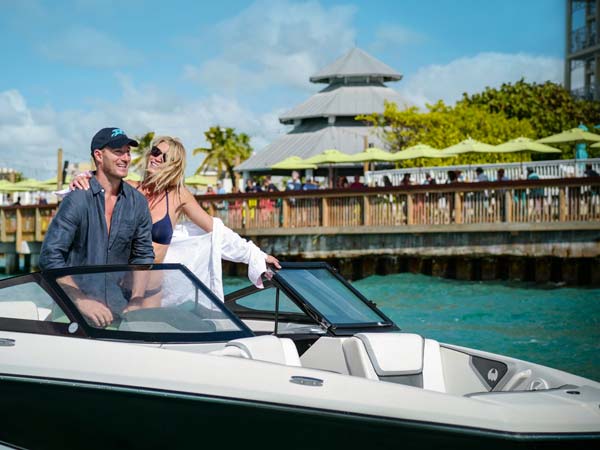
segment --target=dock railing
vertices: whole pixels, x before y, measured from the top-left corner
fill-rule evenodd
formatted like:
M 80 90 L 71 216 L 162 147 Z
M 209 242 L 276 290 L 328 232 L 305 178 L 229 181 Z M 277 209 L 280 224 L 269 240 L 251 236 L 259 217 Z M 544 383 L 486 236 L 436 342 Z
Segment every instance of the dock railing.
M 478 229 L 484 231 L 492 224 L 536 224 L 545 225 L 583 223 L 600 228 L 600 177 L 469 183 L 383 188 L 365 188 L 361 190 L 323 190 L 196 196 L 197 200 L 212 215 L 219 218 L 229 227 L 247 234 L 257 233 L 293 234 L 302 229 L 321 233 L 328 229 L 332 233 L 345 229 L 381 231 L 387 233 L 418 226 L 419 230 L 453 231 L 478 225 Z M 0 243 L 14 243 L 16 253 L 28 253 L 22 249 L 25 242 L 42 242 L 57 205 L 32 206 L 0 206 Z
M 371 227 L 434 226 L 471 224 L 510 223 L 554 223 L 588 221 L 600 221 L 600 178 L 571 178 L 566 179 L 471 183 L 380 188 L 367 188 L 360 190 L 320 190 L 210 196 L 197 196 L 198 201 L 206 207 L 210 214 L 220 218 L 228 226 L 234 229 L 246 231 L 279 228 L 290 229 L 318 227 L 333 228 Z

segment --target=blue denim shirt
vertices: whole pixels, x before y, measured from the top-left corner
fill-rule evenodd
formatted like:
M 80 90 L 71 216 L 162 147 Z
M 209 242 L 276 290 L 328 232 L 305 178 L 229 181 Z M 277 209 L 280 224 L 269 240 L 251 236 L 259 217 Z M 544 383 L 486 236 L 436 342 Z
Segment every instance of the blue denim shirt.
M 150 264 L 154 262 L 154 255 L 151 237 L 152 220 L 146 198 L 127 183 L 122 182 L 111 220 L 110 234 L 108 233 L 105 216 L 105 201 L 104 190 L 94 175 L 90 180 L 90 190 L 74 190 L 64 198 L 55 216 L 51 222 L 42 245 L 39 264 L 41 269 L 48 269 L 86 265 L 125 264 Z

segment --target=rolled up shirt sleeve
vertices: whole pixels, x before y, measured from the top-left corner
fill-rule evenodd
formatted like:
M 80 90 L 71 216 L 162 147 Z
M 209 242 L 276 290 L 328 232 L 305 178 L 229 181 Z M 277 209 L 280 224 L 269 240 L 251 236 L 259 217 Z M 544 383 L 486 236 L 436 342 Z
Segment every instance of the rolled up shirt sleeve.
M 134 236 L 132 241 L 131 252 L 129 260 L 129 264 L 153 264 L 155 256 L 152 244 L 151 230 L 152 224 L 152 220 L 147 202 L 143 196 L 141 201 L 136 201 L 136 216 L 139 218 L 138 225 L 135 230 Z
M 66 195 L 55 216 L 52 220 L 48 229 L 42 245 L 40 256 L 39 265 L 42 270 L 66 267 L 69 253 L 74 241 L 77 231 L 82 219 L 82 212 L 80 207 L 83 203 L 78 201 L 77 195 Z

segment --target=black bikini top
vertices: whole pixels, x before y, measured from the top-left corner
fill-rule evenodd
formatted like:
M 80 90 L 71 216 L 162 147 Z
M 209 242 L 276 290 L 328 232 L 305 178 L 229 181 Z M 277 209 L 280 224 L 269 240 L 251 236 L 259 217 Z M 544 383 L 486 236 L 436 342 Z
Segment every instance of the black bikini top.
M 167 208 L 165 216 L 157 222 L 153 223 L 151 233 L 153 242 L 164 245 L 169 245 L 171 241 L 173 233 L 173 229 L 170 217 L 169 216 L 169 209 L 168 190 L 166 194 Z

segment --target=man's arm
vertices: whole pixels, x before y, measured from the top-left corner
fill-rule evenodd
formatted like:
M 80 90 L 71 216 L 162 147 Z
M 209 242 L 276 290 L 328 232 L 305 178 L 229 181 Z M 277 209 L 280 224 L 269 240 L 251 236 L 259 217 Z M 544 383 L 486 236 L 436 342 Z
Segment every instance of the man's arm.
M 129 260 L 129 264 L 152 264 L 155 257 L 152 242 L 151 233 L 152 221 L 147 201 L 142 198 L 136 205 L 135 212 L 138 219 L 138 223 L 134 232 Z M 150 273 L 146 272 L 133 271 L 132 294 L 130 304 L 125 311 L 136 309 L 143 306 Z
M 42 270 L 46 269 L 61 268 L 67 265 L 68 254 L 74 240 L 77 230 L 81 223 L 81 215 L 80 206 L 76 200 L 77 195 L 71 193 L 64 198 L 55 216 L 52 220 L 48 229 L 42 245 L 40 256 L 39 265 Z
M 137 219 L 137 225 L 134 232 L 129 260 L 129 264 L 153 264 L 155 256 L 153 248 L 151 235 L 152 221 L 147 202 L 144 198 L 136 200 L 135 214 Z

